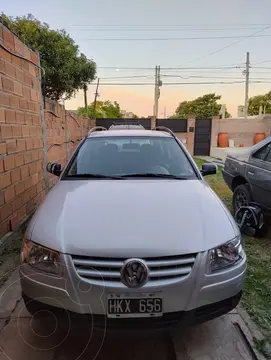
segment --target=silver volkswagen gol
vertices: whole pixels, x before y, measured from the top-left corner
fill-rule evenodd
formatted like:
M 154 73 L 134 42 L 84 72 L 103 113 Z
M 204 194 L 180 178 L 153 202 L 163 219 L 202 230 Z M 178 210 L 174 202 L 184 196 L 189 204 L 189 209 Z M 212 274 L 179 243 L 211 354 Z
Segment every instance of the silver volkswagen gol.
M 176 324 L 192 324 L 206 321 L 226 313 L 235 307 L 241 298 L 246 268 L 246 258 L 240 233 L 230 213 L 204 180 L 202 176 L 216 173 L 216 165 L 209 163 L 203 165 L 200 172 L 183 145 L 169 129 L 159 127 L 153 130 L 122 130 L 108 131 L 102 128 L 94 128 L 82 141 L 63 170 L 58 163 L 48 164 L 47 170 L 59 177 L 59 181 L 49 193 L 33 217 L 24 237 L 21 255 L 21 284 L 26 307 L 31 314 L 47 309 L 79 314 L 93 319 L 94 327 L 145 329 L 160 329 Z

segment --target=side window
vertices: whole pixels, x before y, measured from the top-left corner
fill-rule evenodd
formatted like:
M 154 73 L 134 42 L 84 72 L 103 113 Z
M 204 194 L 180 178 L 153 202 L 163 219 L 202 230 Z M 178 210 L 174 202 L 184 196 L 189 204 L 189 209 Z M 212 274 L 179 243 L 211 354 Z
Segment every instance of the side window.
M 271 145 L 270 143 L 266 145 L 260 149 L 252 155 L 252 158 L 257 159 L 263 161 L 267 160 L 266 159 L 266 157 L 269 153 L 270 147 L 271 149 Z
M 269 151 L 265 160 L 266 162 L 271 163 L 271 146 L 269 146 Z

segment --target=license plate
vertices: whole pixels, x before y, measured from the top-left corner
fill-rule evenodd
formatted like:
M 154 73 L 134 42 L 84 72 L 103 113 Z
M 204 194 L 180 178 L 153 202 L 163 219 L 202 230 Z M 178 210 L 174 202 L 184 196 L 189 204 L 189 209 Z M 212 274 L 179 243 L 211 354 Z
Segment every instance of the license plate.
M 128 295 L 110 294 L 108 297 L 108 317 L 120 318 L 136 317 L 151 317 L 162 316 L 162 298 L 151 294 L 145 294 L 141 296 L 134 296 Z

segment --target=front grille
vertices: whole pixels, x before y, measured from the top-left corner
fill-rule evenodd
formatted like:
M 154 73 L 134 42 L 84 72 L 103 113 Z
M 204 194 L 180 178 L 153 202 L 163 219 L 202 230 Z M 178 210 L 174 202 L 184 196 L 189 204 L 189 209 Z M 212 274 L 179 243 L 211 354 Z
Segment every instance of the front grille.
M 90 280 L 94 284 L 100 285 L 102 283 L 114 286 L 115 285 L 120 285 L 121 281 L 120 271 L 126 258 L 108 258 L 96 257 L 72 256 L 72 260 L 78 275 L 83 279 Z M 158 284 L 167 283 L 171 281 L 176 281 L 181 280 L 188 276 L 190 273 L 194 264 L 197 254 L 190 254 L 188 255 L 183 255 L 160 257 L 143 258 L 147 265 L 150 271 L 148 283 L 153 285 Z

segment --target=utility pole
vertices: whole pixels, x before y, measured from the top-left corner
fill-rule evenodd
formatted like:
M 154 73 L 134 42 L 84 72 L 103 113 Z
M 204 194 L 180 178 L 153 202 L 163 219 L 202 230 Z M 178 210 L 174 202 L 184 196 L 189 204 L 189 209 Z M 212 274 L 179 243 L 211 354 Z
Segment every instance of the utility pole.
M 86 114 L 87 115 L 88 106 L 87 101 L 87 85 L 84 85 L 84 103 Z
M 164 118 L 166 118 L 166 106 L 164 106 Z
M 97 83 L 95 95 L 94 99 L 94 103 L 93 107 L 94 113 L 95 113 L 97 101 L 97 98 L 99 95 L 98 91 L 99 87 L 99 80 L 100 80 L 98 77 Z
M 158 113 L 158 102 L 160 95 L 160 87 L 162 86 L 162 82 L 160 78 L 160 66 L 156 66 L 155 69 L 155 88 L 154 105 L 154 118 L 157 119 Z
M 158 106 L 157 99 L 157 88 L 158 82 L 157 78 L 158 74 L 158 68 L 159 67 L 155 66 L 155 81 L 154 102 L 154 110 L 153 115 L 156 120 L 157 116 L 158 110 L 157 108 Z
M 245 73 L 246 77 L 245 86 L 245 102 L 244 115 L 245 119 L 247 119 L 248 109 L 249 90 L 249 76 L 250 62 L 249 57 L 250 55 L 248 51 L 246 54 L 246 68 Z

